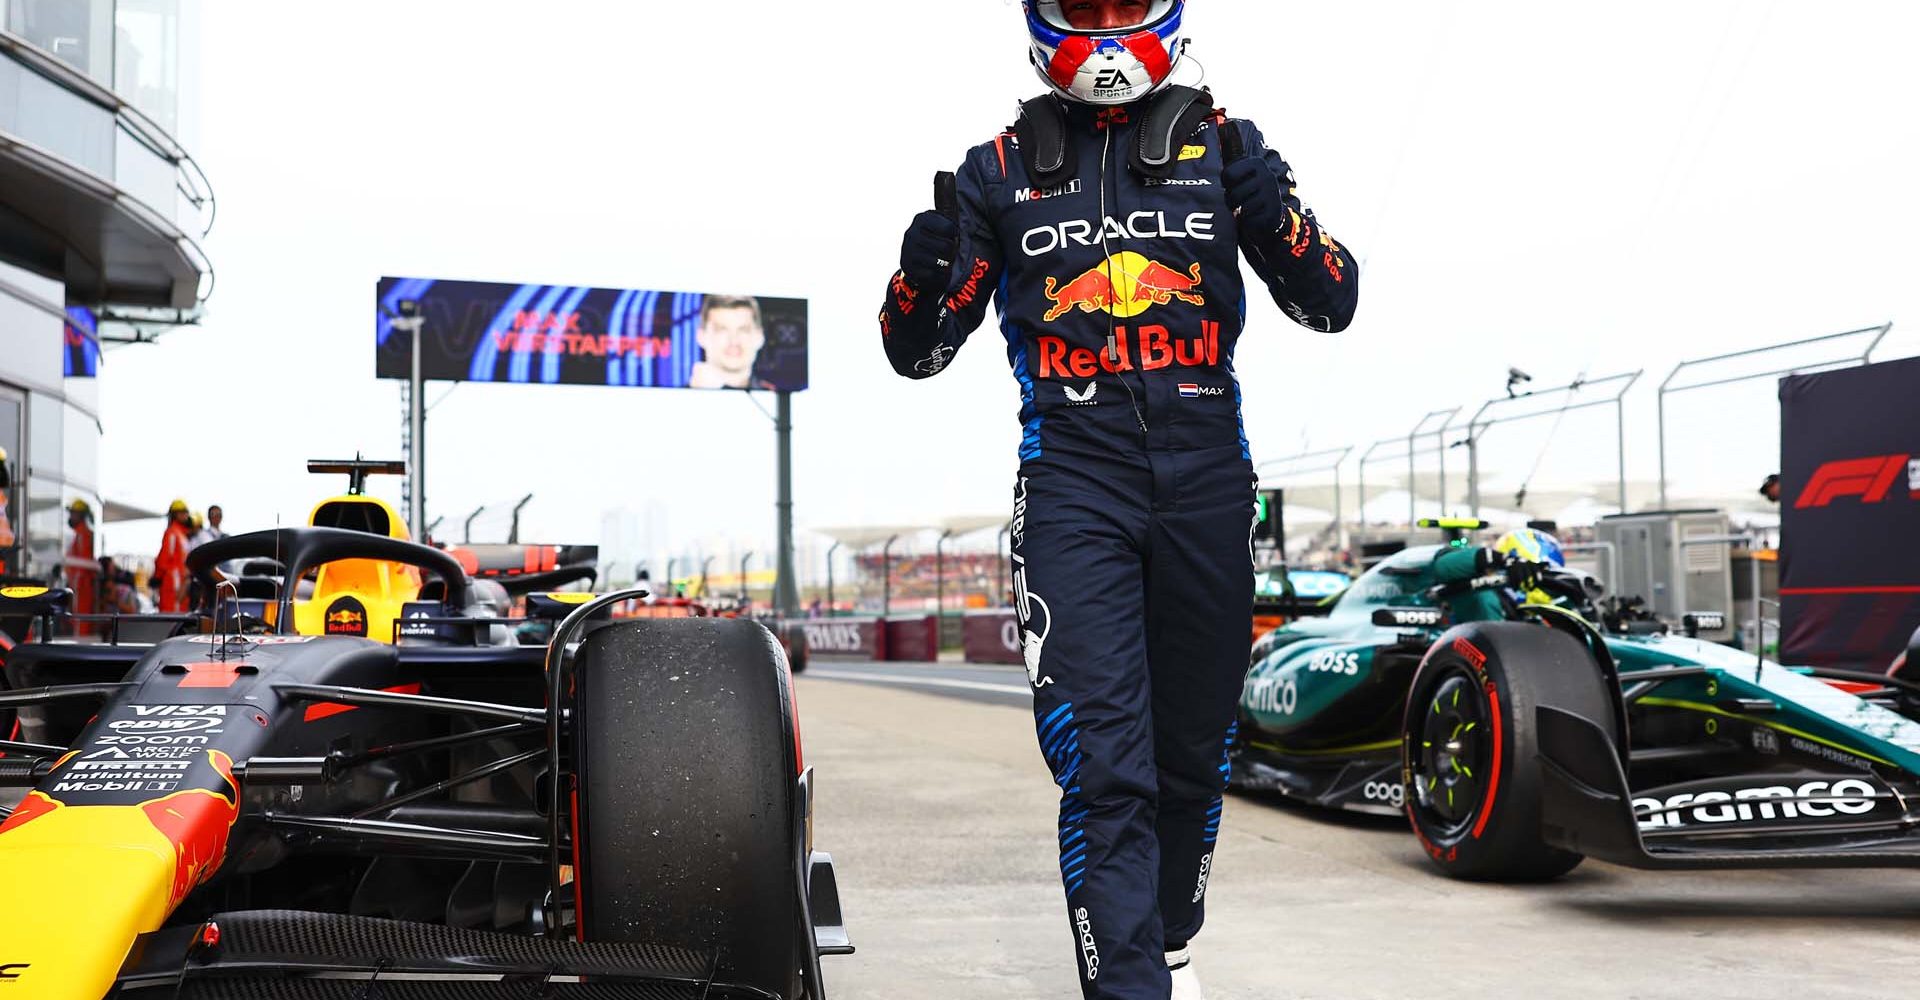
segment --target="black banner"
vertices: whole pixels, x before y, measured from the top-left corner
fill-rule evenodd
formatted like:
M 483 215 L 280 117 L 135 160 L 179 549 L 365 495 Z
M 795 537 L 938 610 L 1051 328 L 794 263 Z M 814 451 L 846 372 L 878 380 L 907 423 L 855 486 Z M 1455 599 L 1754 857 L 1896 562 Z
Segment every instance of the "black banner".
M 1920 625 L 1920 357 L 1782 379 L 1781 582 L 1784 662 L 1852 666 L 1884 670 Z
M 405 309 L 416 308 L 420 318 L 423 378 L 441 380 L 679 388 L 798 390 L 807 388 L 807 301 L 801 299 L 564 286 L 385 277 L 377 283 L 376 376 L 405 379 L 410 375 L 412 345 L 402 318 Z

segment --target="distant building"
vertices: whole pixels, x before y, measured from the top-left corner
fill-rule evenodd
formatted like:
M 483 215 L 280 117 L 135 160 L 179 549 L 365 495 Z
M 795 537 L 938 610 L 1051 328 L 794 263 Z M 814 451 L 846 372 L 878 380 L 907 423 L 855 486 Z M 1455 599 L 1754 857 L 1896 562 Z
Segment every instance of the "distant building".
M 98 368 L 101 361 L 99 325 L 134 319 L 157 325 L 192 322 L 211 283 L 211 265 L 198 245 L 212 216 L 211 188 L 179 139 L 193 121 L 198 3 L 193 0 L 0 0 L 0 448 L 5 451 L 11 480 L 7 506 L 15 538 L 13 551 L 0 553 L 10 572 L 44 576 L 60 564 L 65 505 L 80 497 L 100 512 Z

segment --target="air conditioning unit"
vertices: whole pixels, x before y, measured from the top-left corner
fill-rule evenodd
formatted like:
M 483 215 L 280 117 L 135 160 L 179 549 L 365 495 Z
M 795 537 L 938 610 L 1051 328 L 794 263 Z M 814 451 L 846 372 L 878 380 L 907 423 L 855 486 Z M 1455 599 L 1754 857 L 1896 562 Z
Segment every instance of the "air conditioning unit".
M 1614 515 L 1600 519 L 1596 532 L 1599 541 L 1614 545 L 1619 563 L 1612 576 L 1616 596 L 1641 596 L 1656 615 L 1679 630 L 1684 615 L 1695 612 L 1718 612 L 1725 624 L 1719 629 L 1700 632 L 1700 637 L 1720 642 L 1734 638 L 1735 625 L 1728 517 L 1724 510 L 1683 510 Z

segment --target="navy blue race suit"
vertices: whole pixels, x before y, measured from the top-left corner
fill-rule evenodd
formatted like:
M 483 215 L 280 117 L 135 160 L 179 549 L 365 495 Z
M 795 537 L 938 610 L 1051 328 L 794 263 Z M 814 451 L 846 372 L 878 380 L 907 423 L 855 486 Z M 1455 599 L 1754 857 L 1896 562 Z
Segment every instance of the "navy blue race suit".
M 1240 250 L 1287 314 L 1314 330 L 1344 330 L 1355 311 L 1358 274 L 1353 261 L 1291 193 L 1291 172 L 1250 123 L 1215 114 L 1184 140 L 1171 177 L 1136 177 L 1126 155 L 1140 107 L 1105 110 L 1063 101 L 1076 171 L 1047 190 L 1034 187 L 1012 130 L 971 150 L 957 174 L 959 247 L 945 288 L 916 287 L 904 272 L 893 277 L 880 318 L 886 354 L 899 375 L 922 379 L 943 370 L 995 298 L 1007 351 L 1021 393 L 1019 469 L 1011 529 L 1014 587 L 1042 751 L 1061 791 L 1060 862 L 1085 996 L 1163 1000 L 1170 990 L 1162 949 L 1181 945 L 1199 929 L 1228 770 L 1225 753 L 1248 660 L 1253 588 L 1254 479 L 1232 363 L 1245 312 Z M 1221 180 L 1220 129 L 1239 129 L 1247 155 L 1265 157 L 1287 206 L 1287 225 L 1270 233 L 1241 234 Z

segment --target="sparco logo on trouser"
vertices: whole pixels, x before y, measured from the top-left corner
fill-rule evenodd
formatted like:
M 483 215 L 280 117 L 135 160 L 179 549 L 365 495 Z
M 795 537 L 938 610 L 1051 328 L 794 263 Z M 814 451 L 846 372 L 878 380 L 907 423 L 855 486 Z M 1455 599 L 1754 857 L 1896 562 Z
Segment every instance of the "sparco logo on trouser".
M 1212 853 L 1210 852 L 1203 856 L 1200 862 L 1197 884 L 1191 902 L 1198 903 L 1202 900 L 1205 894 L 1209 876 Z
M 1023 477 L 1017 483 L 1013 518 L 1011 523 L 1013 600 L 1020 631 L 1020 643 L 1030 685 L 1036 688 L 1052 683 L 1052 678 L 1041 676 L 1041 659 L 1043 647 L 1051 626 L 1050 610 L 1042 597 L 1027 590 L 1025 560 L 1021 553 L 1024 536 L 1024 517 L 1027 507 L 1027 479 Z
M 1092 934 L 1090 917 L 1087 909 L 1079 908 L 1074 912 L 1075 922 L 1086 970 L 1086 978 L 1090 981 L 1096 979 L 1099 971 L 1099 957 L 1096 944 Z

